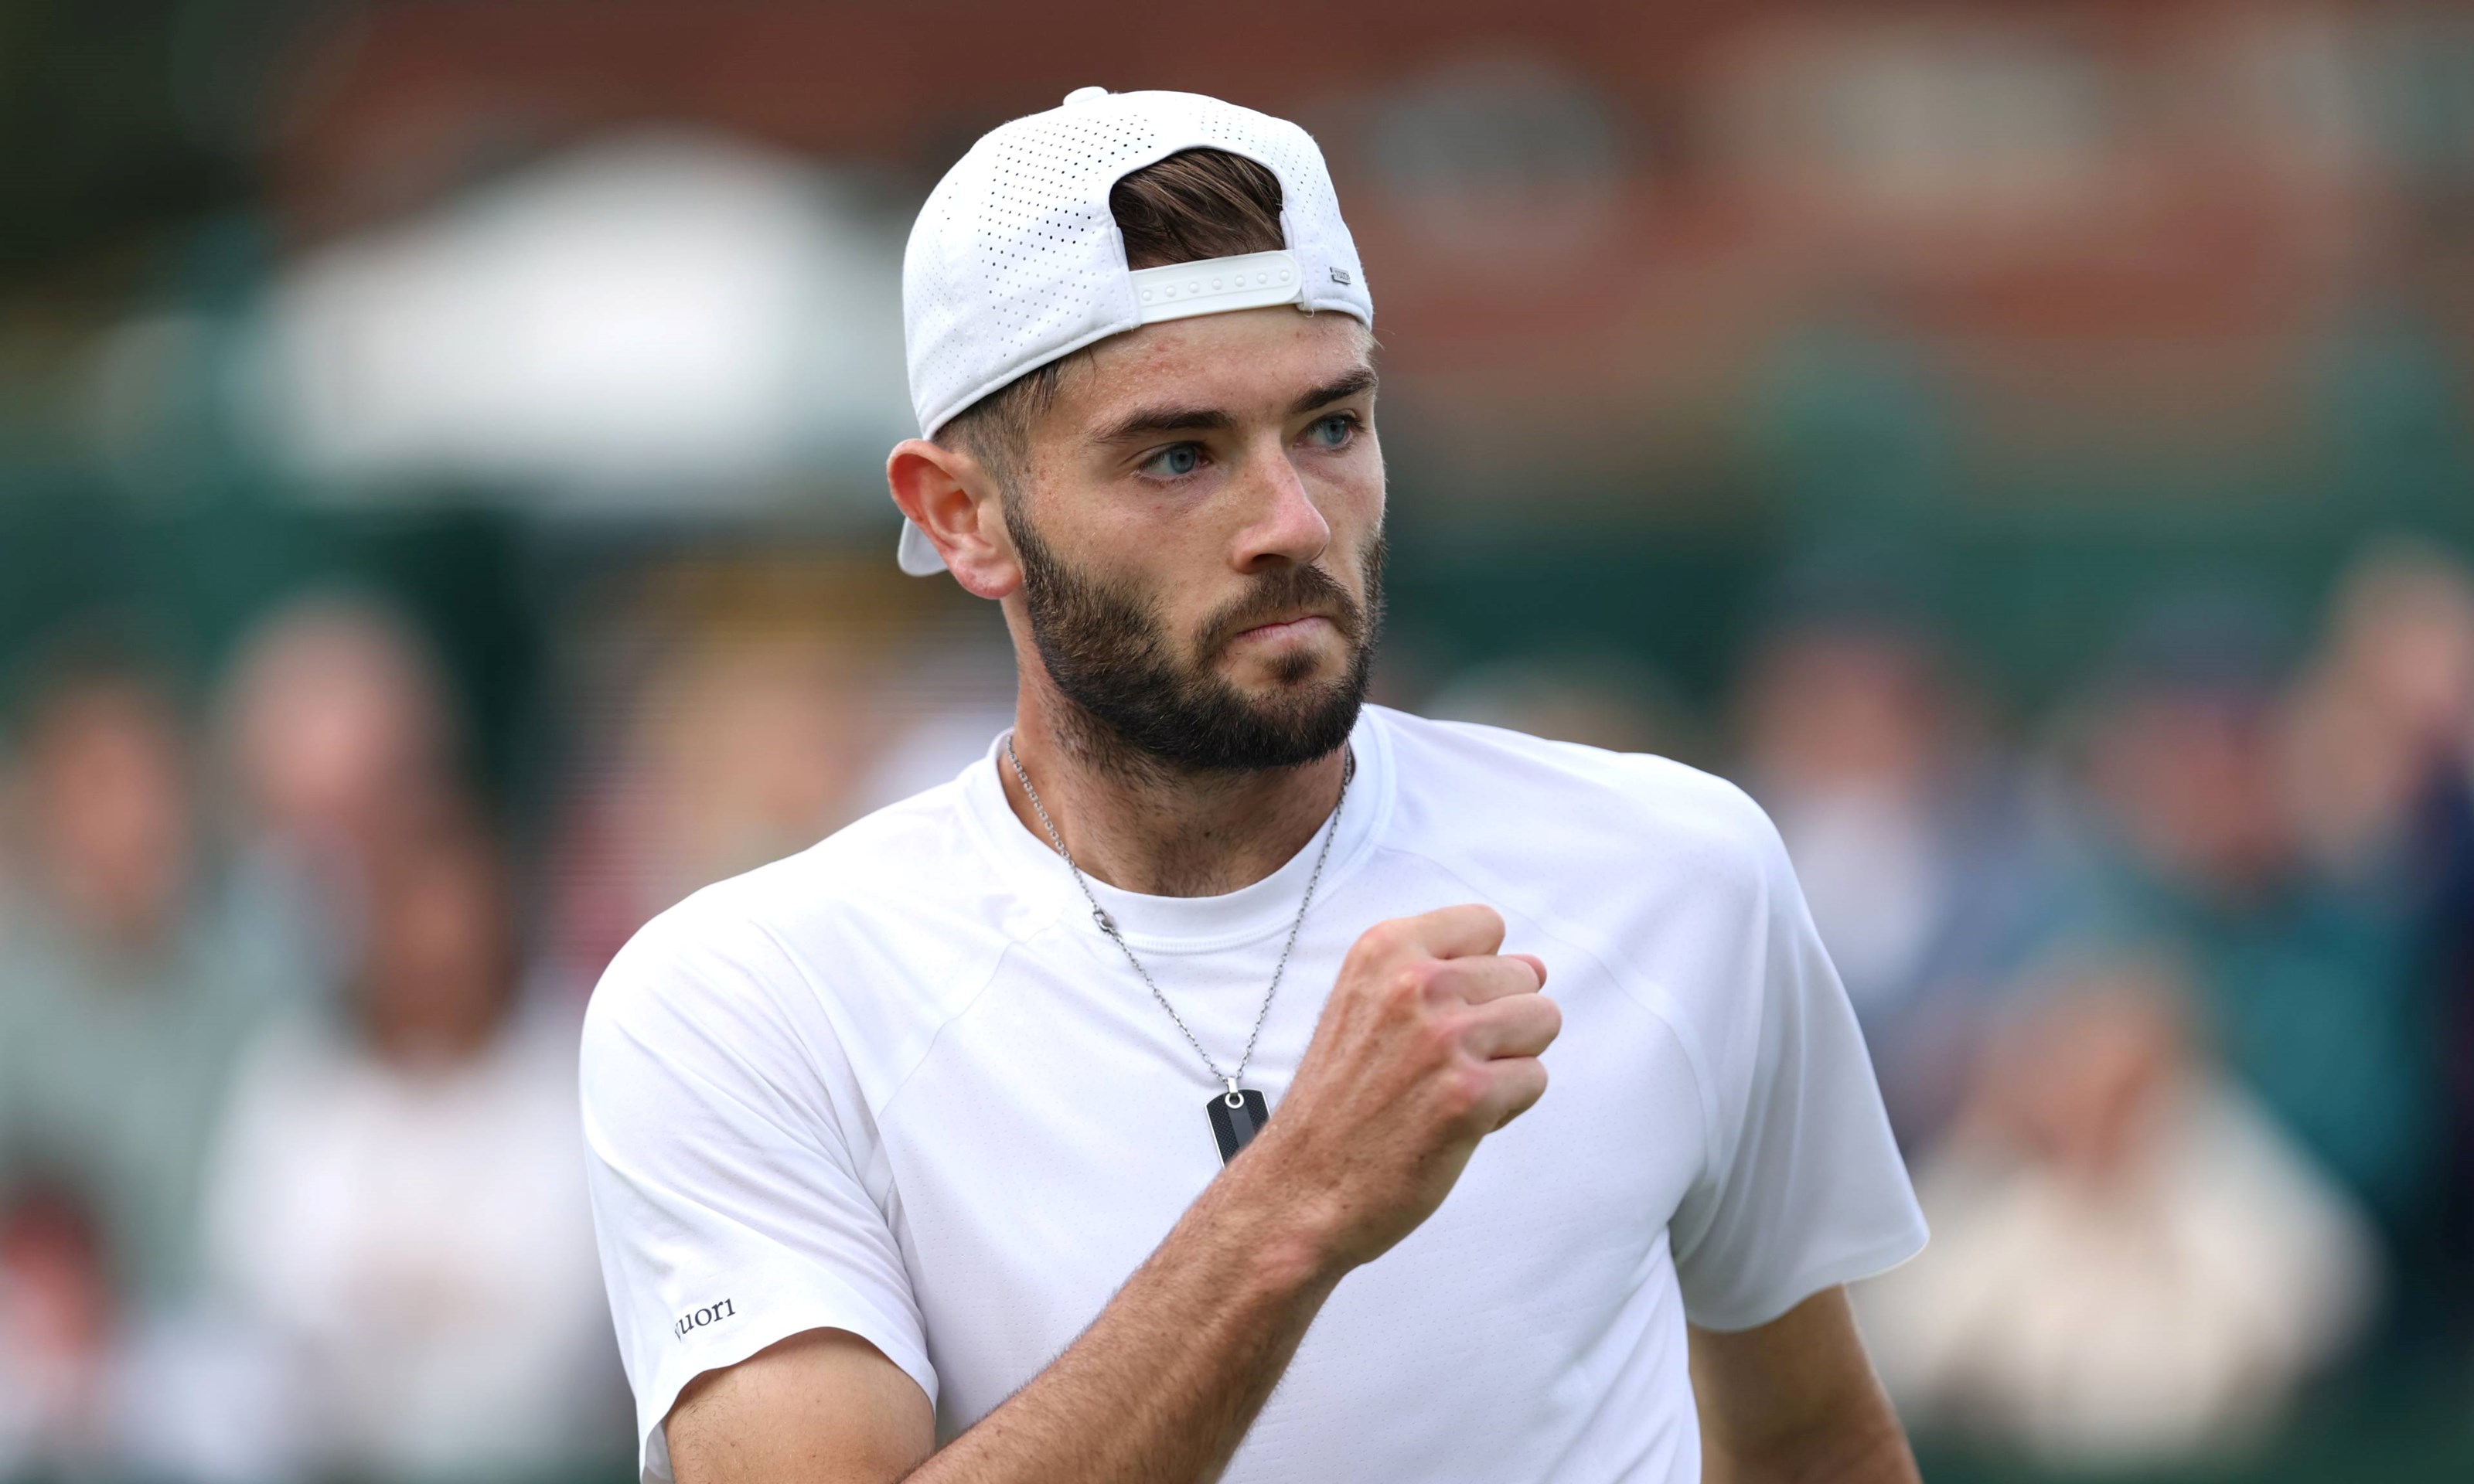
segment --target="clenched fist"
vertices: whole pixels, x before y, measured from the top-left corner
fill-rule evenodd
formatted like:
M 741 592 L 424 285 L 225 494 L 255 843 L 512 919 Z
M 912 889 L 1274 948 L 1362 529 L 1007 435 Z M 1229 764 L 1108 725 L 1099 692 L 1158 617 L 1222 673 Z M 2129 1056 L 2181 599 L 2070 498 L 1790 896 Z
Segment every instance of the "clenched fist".
M 1262 1134 L 1230 1168 L 1242 1178 L 1269 1179 L 1313 1226 L 1329 1257 L 1347 1266 L 1373 1260 L 1439 1208 L 1480 1140 L 1538 1102 L 1548 1083 L 1540 1056 L 1561 1030 L 1561 1011 L 1541 993 L 1545 966 L 1528 954 L 1499 954 L 1505 923 L 1492 908 L 1467 904 L 1376 924 L 1357 939 L 1344 964 L 1292 1087 Z

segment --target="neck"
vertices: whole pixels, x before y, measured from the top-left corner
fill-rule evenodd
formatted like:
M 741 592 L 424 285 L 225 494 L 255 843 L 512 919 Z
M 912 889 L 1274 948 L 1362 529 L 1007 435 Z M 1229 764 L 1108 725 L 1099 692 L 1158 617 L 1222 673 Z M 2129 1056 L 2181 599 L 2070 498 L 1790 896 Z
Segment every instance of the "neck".
M 1127 749 L 1061 696 L 1038 693 L 1027 682 L 1019 696 L 1013 748 L 1073 860 L 1085 874 L 1125 891 L 1173 898 L 1222 895 L 1261 880 L 1294 857 L 1328 820 L 1340 795 L 1347 748 L 1292 768 L 1200 773 L 1180 770 Z M 1045 843 L 1048 834 L 1020 781 L 1001 759 L 998 770 L 1009 805 L 1025 828 Z

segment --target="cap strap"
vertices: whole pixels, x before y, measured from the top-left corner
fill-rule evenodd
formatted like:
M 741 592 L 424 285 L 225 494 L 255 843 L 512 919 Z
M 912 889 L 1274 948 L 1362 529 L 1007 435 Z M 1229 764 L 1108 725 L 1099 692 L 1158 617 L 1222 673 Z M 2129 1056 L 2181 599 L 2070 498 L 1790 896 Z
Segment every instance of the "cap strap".
M 1206 314 L 1299 302 L 1303 296 L 1302 274 L 1295 254 L 1286 250 L 1195 261 L 1134 271 L 1130 275 L 1143 324 Z

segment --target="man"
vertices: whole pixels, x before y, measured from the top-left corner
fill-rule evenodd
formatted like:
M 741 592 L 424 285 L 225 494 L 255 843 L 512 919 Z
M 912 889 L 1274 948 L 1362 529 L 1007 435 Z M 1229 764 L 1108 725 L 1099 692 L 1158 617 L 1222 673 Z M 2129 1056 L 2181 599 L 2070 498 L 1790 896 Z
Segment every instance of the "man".
M 244 932 L 201 864 L 191 739 L 169 684 L 103 634 L 70 634 L 35 668 L 17 737 L 16 810 L 22 873 L 14 891 L 0 895 L 0 1205 L 17 1183 L 73 1171 L 109 1248 L 106 1264 L 135 1327 L 169 1319 L 195 1300 L 199 1276 L 198 1214 L 214 1123 L 235 1061 L 258 1028 L 299 986 L 290 967 Z
M 1379 602 L 1384 494 L 1367 286 L 1317 148 L 1297 127 L 1200 96 L 1090 89 L 982 138 L 929 198 L 905 261 L 911 383 L 924 432 L 888 460 L 908 571 L 944 570 L 1005 611 L 1021 670 L 1016 727 L 960 778 L 664 914 L 613 963 L 586 1031 L 584 1095 L 604 1266 L 640 1409 L 647 1480 L 737 1484 L 1074 1480 L 1695 1480 L 1704 1469 L 1758 1478 L 1910 1479 L 1913 1472 L 1835 1286 L 1904 1259 L 1924 1238 L 1853 1020 L 1767 821 L 1736 789 L 1679 766 L 1362 706 Z

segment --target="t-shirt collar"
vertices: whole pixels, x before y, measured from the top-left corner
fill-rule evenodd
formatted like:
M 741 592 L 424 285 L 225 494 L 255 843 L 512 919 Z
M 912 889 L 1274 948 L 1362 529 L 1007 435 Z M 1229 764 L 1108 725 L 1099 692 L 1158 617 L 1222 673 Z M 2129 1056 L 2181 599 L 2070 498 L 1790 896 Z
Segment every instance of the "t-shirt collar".
M 1162 897 L 1125 891 L 1085 874 L 1092 894 L 1136 948 L 1164 952 L 1203 952 L 1230 946 L 1287 932 L 1324 842 L 1320 829 L 1287 862 L 1262 879 L 1225 895 L 1195 898 Z M 1002 734 L 960 778 L 964 817 L 1008 880 L 1084 920 L 1089 913 L 1066 866 L 1047 841 L 1027 828 L 1006 802 L 999 770 L 1006 768 Z M 1364 707 L 1350 737 L 1358 767 L 1346 795 L 1316 896 L 1323 898 L 1351 872 L 1375 840 L 1392 808 L 1393 783 L 1389 738 L 1376 706 Z

